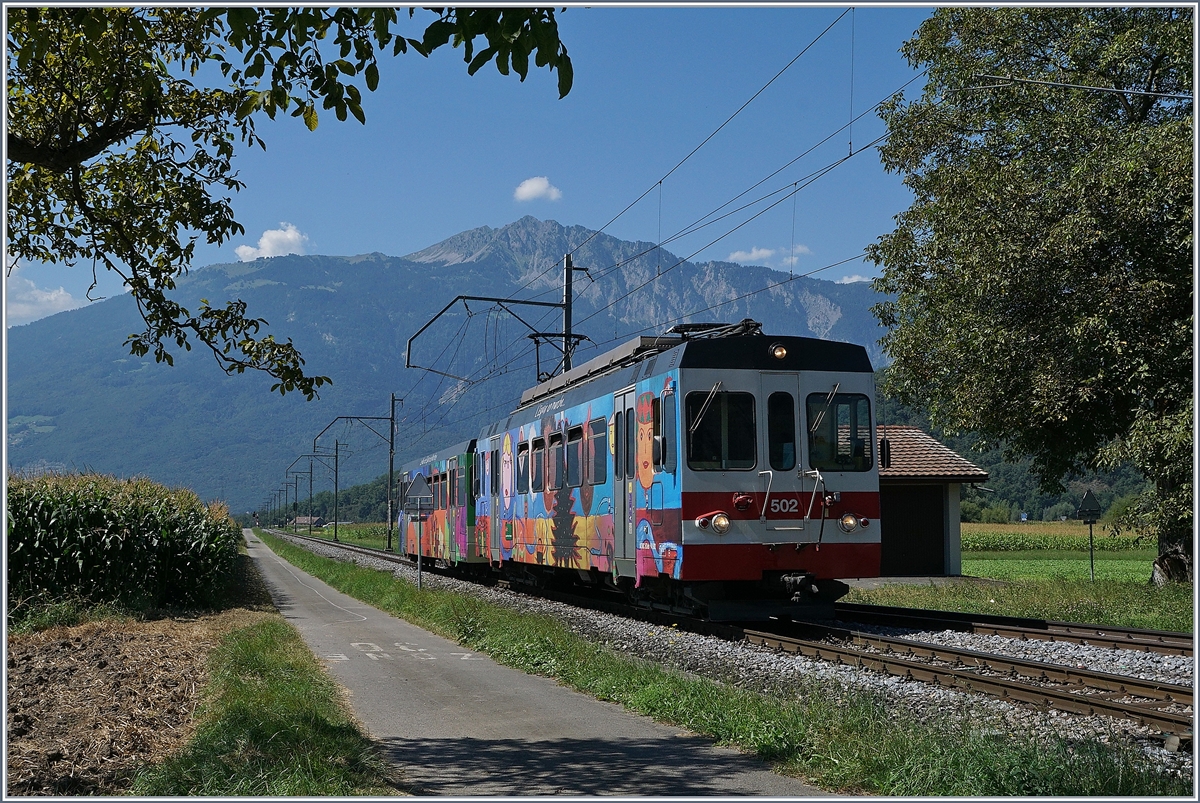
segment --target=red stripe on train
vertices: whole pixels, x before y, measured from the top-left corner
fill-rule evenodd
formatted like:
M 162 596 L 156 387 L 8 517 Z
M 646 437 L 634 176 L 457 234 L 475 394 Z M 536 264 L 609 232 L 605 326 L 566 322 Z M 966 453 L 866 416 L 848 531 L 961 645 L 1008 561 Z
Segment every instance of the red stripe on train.
M 729 491 L 711 492 L 684 492 L 680 495 L 683 520 L 692 519 L 720 510 L 727 513 L 731 519 L 759 519 L 766 494 L 760 491 L 734 493 Z M 879 519 L 879 494 L 874 491 L 844 491 L 839 494 L 841 499 L 825 512 L 826 518 L 838 518 L 846 512 L 875 521 Z M 772 492 L 768 502 L 767 519 L 802 519 L 808 511 L 812 490 L 805 492 Z M 738 510 L 735 506 L 735 496 L 748 496 L 752 500 L 745 510 Z M 813 519 L 821 517 L 822 501 L 819 497 L 812 504 Z
M 773 550 L 762 544 L 689 544 L 684 547 L 680 578 L 685 581 L 720 580 L 760 580 L 764 571 L 810 571 L 819 578 L 879 577 L 881 552 L 879 543 L 828 543 L 818 546 L 810 543 L 797 552 L 794 545 L 782 545 Z

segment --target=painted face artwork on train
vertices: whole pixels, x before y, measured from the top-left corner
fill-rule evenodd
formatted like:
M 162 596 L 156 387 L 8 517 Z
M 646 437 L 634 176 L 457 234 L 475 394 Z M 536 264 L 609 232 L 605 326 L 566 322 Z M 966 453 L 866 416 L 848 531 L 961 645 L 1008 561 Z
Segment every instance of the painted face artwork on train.
M 646 392 L 639 395 L 637 401 L 637 409 L 636 474 L 639 484 L 642 488 L 647 499 L 654 479 L 653 452 L 654 404 L 655 396 L 652 392 Z

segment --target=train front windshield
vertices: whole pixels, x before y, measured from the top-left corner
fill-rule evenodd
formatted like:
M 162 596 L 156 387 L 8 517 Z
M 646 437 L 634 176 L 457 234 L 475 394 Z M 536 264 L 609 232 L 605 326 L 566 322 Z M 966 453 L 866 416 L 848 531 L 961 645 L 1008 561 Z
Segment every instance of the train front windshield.
M 860 472 L 871 470 L 873 462 L 870 409 L 868 397 L 862 394 L 831 394 L 815 393 L 807 397 L 806 402 L 809 425 L 809 463 L 812 468 L 825 471 Z

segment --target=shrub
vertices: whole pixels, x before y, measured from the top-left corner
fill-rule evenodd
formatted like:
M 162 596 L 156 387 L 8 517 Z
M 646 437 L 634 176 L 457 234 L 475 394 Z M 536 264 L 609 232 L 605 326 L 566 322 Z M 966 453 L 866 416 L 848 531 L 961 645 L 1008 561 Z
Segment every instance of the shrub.
M 994 523 L 992 524 L 1007 523 L 1010 521 L 1010 511 L 1008 506 L 1003 504 L 996 504 L 983 509 L 981 513 L 981 521 L 984 523 Z
M 980 522 L 983 508 L 978 504 L 971 501 L 962 501 L 960 505 L 960 522 Z
M 70 597 L 137 607 L 205 604 L 213 599 L 237 555 L 241 534 L 222 503 L 204 505 L 192 491 L 167 488 L 142 477 L 128 480 L 93 474 L 68 474 L 31 478 L 9 475 L 7 502 L 9 610 L 28 600 L 56 600 Z

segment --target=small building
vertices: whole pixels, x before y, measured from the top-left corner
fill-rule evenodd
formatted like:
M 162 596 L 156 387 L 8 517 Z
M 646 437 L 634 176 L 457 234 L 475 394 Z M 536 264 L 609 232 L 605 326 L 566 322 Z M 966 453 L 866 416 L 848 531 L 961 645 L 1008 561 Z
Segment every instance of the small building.
M 915 426 L 880 425 L 877 430 L 881 443 L 886 438 L 890 451 L 890 464 L 879 468 L 880 502 L 881 576 L 961 575 L 960 491 L 962 484 L 981 483 L 988 479 L 989 474 Z
M 294 521 L 293 524 L 298 527 L 325 527 L 326 521 L 323 517 L 319 516 L 312 517 L 308 516 L 297 516 Z

